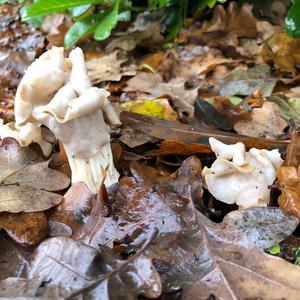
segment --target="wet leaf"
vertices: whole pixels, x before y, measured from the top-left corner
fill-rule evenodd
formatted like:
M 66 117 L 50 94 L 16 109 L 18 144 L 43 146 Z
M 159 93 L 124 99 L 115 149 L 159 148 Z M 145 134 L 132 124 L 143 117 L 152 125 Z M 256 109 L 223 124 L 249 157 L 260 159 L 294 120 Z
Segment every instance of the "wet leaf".
M 277 80 L 271 77 L 270 66 L 262 64 L 252 68 L 248 69 L 236 69 L 224 77 L 221 83 L 220 90 L 220 94 L 224 96 L 245 95 L 249 95 L 260 89 L 263 96 L 270 96 L 275 86 Z
M 4 279 L 8 277 L 21 277 L 26 275 L 29 266 L 28 257 L 31 252 L 19 246 L 8 239 L 1 236 L 0 239 L 0 249 L 1 253 L 0 268 L 0 283 Z
M 78 240 L 81 240 L 88 244 L 93 237 L 93 233 L 94 235 L 104 223 L 103 211 L 102 207 L 103 203 L 103 199 L 94 196 L 83 182 L 78 182 L 73 185 L 64 196 L 64 200 L 60 204 L 52 215 L 50 220 L 57 222 L 67 225 L 71 228 L 72 232 L 71 238 Z
M 290 234 L 297 224 L 295 220 L 284 214 L 278 208 L 257 208 L 230 213 L 221 225 L 212 224 L 200 216 L 197 217 L 198 230 L 189 233 L 194 236 L 198 234 L 202 237 L 200 243 L 194 244 L 186 238 L 186 242 L 178 241 L 178 248 L 172 244 L 173 253 L 176 253 L 176 258 L 182 258 L 181 262 L 173 258 L 173 261 L 166 272 L 162 274 L 165 290 L 183 288 L 183 299 L 207 298 L 211 293 L 217 297 L 226 299 L 262 296 L 266 299 L 285 297 L 289 299 L 294 299 L 299 291 L 297 282 L 300 275 L 299 269 L 282 260 L 269 256 L 258 248 L 268 246 Z M 273 227 L 271 223 L 278 226 L 278 232 L 273 235 L 272 229 L 266 231 L 266 228 Z M 292 281 L 281 273 L 284 271 L 295 276 Z M 285 219 L 290 225 L 286 227 L 281 227 Z M 181 248 L 188 249 L 183 256 L 179 254 L 184 253 Z M 264 221 L 270 225 L 263 226 Z M 270 218 L 265 219 L 266 213 Z
M 15 141 L 11 139 L 8 139 L 0 145 L 0 160 L 1 164 L 0 171 L 0 177 L 1 181 L 0 190 L 0 211 L 13 212 L 15 213 L 24 211 L 27 212 L 34 212 L 48 209 L 60 203 L 62 199 L 62 196 L 48 191 L 58 191 L 67 187 L 70 183 L 69 177 L 59 172 L 48 168 L 48 161 L 35 163 L 32 159 L 38 157 L 33 152 L 25 148 L 23 148 Z
M 0 297 L 7 299 L 15 299 L 21 297 L 28 299 L 61 299 L 61 295 L 67 294 L 64 288 L 50 287 L 43 287 L 43 282 L 41 278 L 34 278 L 30 280 L 27 280 L 23 278 L 10 277 L 0 282 Z
M 25 246 L 31 246 L 35 245 L 39 243 L 47 237 L 48 233 L 48 222 L 46 217 L 43 212 L 34 212 L 32 213 L 20 213 L 16 214 L 6 213 L 0 213 L 0 229 L 4 229 L 10 237 L 14 240 L 19 244 Z
M 266 101 L 261 108 L 254 108 L 252 114 L 252 119 L 249 121 L 242 121 L 235 124 L 234 127 L 235 131 L 240 134 L 255 137 L 261 137 L 265 138 L 274 139 L 278 138 L 280 135 L 284 133 L 284 130 L 288 123 L 282 118 L 279 108 L 276 103 Z
M 153 266 L 151 260 L 147 258 L 141 253 L 136 254 L 135 256 L 126 261 L 122 260 L 107 247 L 101 246 L 97 249 L 65 237 L 59 237 L 46 240 L 36 249 L 29 273 L 29 280 L 38 277 L 43 279 L 45 287 L 55 287 L 64 288 L 66 293 L 63 297 L 75 295 L 82 295 L 94 299 L 116 299 L 122 295 L 125 299 L 133 299 L 140 294 L 151 298 L 158 297 L 161 292 L 161 285 L 159 276 Z M 125 287 L 131 286 L 130 290 Z

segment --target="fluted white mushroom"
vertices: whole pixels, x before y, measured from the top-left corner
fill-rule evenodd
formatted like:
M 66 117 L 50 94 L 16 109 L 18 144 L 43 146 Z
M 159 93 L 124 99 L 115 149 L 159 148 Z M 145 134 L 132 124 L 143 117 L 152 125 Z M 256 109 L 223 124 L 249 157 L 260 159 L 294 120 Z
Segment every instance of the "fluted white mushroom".
M 270 199 L 270 191 L 267 187 L 272 184 L 276 178 L 276 171 L 283 162 L 277 149 L 269 151 L 264 149 L 260 150 L 253 148 L 246 152 L 244 144 L 240 142 L 233 145 L 227 145 L 213 138 L 209 138 L 209 142 L 212 149 L 216 153 L 217 158 L 210 168 L 205 167 L 202 173 L 204 184 L 211 194 L 218 200 L 228 204 L 232 204 L 236 203 L 241 208 L 245 208 L 263 206 L 267 206 Z
M 93 87 L 87 73 L 82 49 L 77 48 L 70 52 L 69 58 L 64 58 L 63 48 L 53 47 L 33 63 L 28 69 L 18 88 L 15 101 L 16 128 L 18 133 L 14 136 L 23 145 L 27 145 L 34 141 L 40 145 L 45 155 L 49 155 L 49 148 L 41 138 L 41 125 L 47 126 L 64 145 L 72 172 L 72 183 L 84 181 L 92 192 L 97 192 L 105 176 L 104 183 L 108 186 L 118 181 L 119 174 L 114 166 L 110 143 L 109 126 L 104 122 L 103 111 L 112 125 L 120 125 L 119 119 L 108 99 L 109 93 L 103 89 Z M 7 135 L 11 124 L 0 130 Z

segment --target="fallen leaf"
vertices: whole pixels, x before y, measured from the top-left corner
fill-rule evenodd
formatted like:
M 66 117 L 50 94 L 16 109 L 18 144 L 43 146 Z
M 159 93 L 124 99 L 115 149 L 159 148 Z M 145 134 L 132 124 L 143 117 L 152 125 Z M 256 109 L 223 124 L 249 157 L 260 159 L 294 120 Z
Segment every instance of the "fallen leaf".
M 252 119 L 249 121 L 242 121 L 235 124 L 234 127 L 235 131 L 240 134 L 255 137 L 262 137 L 264 138 L 275 139 L 285 132 L 284 131 L 285 127 L 287 127 L 287 123 L 282 117 L 279 108 L 277 104 L 272 102 L 266 101 L 261 108 L 254 108 L 252 114 Z
M 31 253 L 28 249 L 20 247 L 12 242 L 12 241 L 1 236 L 0 239 L 0 250 L 1 254 L 0 267 L 0 282 L 8 277 L 22 277 L 26 275 L 29 265 L 28 259 Z
M 65 294 L 59 296 L 64 298 L 77 295 L 81 295 L 95 299 L 116 299 L 121 296 L 130 299 L 134 299 L 139 295 L 143 295 L 150 298 L 154 298 L 159 296 L 161 292 L 161 285 L 159 276 L 152 264 L 151 260 L 145 257 L 142 253 L 138 253 L 126 261 L 121 259 L 107 247 L 101 246 L 97 249 L 65 237 L 57 237 L 46 240 L 36 249 L 28 276 L 28 280 L 38 277 L 43 279 L 45 287 L 55 287 L 64 288 Z M 131 286 L 130 290 L 127 286 Z
M 145 92 L 149 94 L 149 98 L 160 98 L 164 96 L 169 96 L 172 100 L 177 108 L 178 113 L 181 115 L 184 113 L 192 117 L 194 109 L 193 106 L 197 96 L 197 88 L 190 89 L 186 89 L 185 84 L 186 79 L 182 78 L 175 78 L 171 80 L 167 83 L 164 83 L 161 76 L 157 73 L 153 74 L 153 73 L 140 72 L 139 74 L 127 81 L 127 86 L 123 91 L 141 91 Z
M 260 89 L 263 96 L 270 96 L 274 88 L 277 81 L 276 79 L 272 78 L 269 65 L 262 64 L 249 69 L 240 68 L 236 69 L 224 77 L 221 83 L 220 90 L 220 94 L 224 96 L 245 95 L 249 95 Z
M 158 229 L 157 236 L 146 252 L 153 259 L 161 261 L 156 264 L 161 274 L 165 292 L 183 288 L 184 299 L 196 299 L 200 297 L 206 298 L 212 293 L 219 298 L 232 299 L 232 297 L 239 298 L 243 295 L 250 297 L 255 297 L 263 294 L 266 299 L 276 296 L 292 299 L 299 293 L 298 281 L 300 277 L 300 272 L 298 268 L 284 261 L 267 255 L 260 249 L 274 244 L 286 237 L 296 228 L 298 223 L 297 219 L 287 215 L 278 208 L 259 208 L 233 212 L 224 219 L 224 223 L 219 224 L 213 223 L 194 209 L 191 201 L 178 195 L 168 188 L 161 186 L 148 187 L 129 178 L 123 178 L 120 182 L 119 190 L 115 200 L 115 214 L 119 219 L 119 231 L 128 236 L 125 241 L 136 247 L 143 242 L 154 227 Z M 292 281 L 281 271 L 286 270 L 296 276 Z M 236 279 L 243 278 L 243 282 Z M 264 289 L 267 284 L 270 288 Z
M 0 211 L 13 212 L 15 213 L 24 211 L 27 212 L 34 212 L 48 209 L 60 203 L 63 197 L 50 191 L 58 191 L 67 187 L 70 183 L 69 177 L 57 171 L 48 168 L 48 161 L 42 162 L 34 162 L 33 158 L 37 158 L 37 155 L 31 150 L 21 147 L 17 142 L 12 139 L 5 139 L 0 146 L 0 177 L 1 181 L 0 190 Z
M 299 292 L 298 282 L 300 275 L 299 268 L 277 258 L 271 257 L 258 248 L 265 247 L 286 236 L 293 230 L 290 226 L 282 227 L 282 221 L 290 218 L 277 208 L 258 208 L 230 213 L 221 225 L 214 224 L 212 229 L 211 223 L 199 216 L 195 219 L 198 225 L 198 236 L 196 228 L 190 232 L 190 238 L 180 239 L 176 242 L 172 239 L 165 237 L 164 242 L 168 243 L 172 242 L 172 252 L 177 254 L 171 261 L 163 259 L 168 266 L 162 276 L 165 291 L 183 288 L 182 299 L 191 299 L 208 298 L 212 293 L 216 298 L 231 299 L 237 299 L 246 297 L 253 298 L 263 296 L 264 299 L 272 299 L 283 296 L 287 299 L 294 299 Z M 262 222 L 277 224 L 280 233 L 279 236 L 273 235 L 272 231 L 273 225 L 262 226 Z M 297 224 L 294 218 L 290 220 L 293 229 Z M 195 243 L 195 236 L 201 237 L 201 242 Z M 265 219 L 266 212 L 272 219 Z M 295 276 L 291 281 L 287 274 Z M 159 249 L 164 249 L 162 244 Z M 188 229 L 184 232 L 188 235 Z M 269 228 L 269 232 L 264 231 Z
M 178 120 L 177 114 L 176 113 L 171 107 L 167 99 L 161 98 L 162 99 L 146 100 L 136 100 L 127 102 L 121 105 L 125 110 L 131 112 L 143 115 L 145 115 L 154 117 L 170 121 L 174 121 Z
M 115 51 L 111 53 L 104 55 L 88 55 L 87 58 L 86 64 L 89 76 L 93 83 L 93 84 L 98 83 L 105 81 L 119 81 L 124 76 L 134 76 L 136 73 L 135 66 L 122 67 L 121 65 L 127 61 L 127 58 L 118 58 L 119 51 Z
M 285 211 L 295 216 L 300 219 L 300 168 L 299 170 L 300 158 L 299 154 L 300 152 L 300 134 L 298 130 L 294 130 L 291 141 L 288 147 L 287 156 L 285 160 L 283 165 L 279 168 L 277 172 L 278 182 L 281 188 L 281 194 L 278 199 L 279 206 Z
M 147 155 L 151 156 L 164 155 L 183 155 L 187 156 L 199 154 L 212 153 L 212 151 L 209 145 L 203 144 L 192 144 L 185 144 L 179 141 L 175 140 L 164 140 L 166 141 L 162 141 L 159 145 L 159 149 L 149 152 L 147 152 Z
M 139 13 L 126 32 L 122 32 L 117 34 L 110 43 L 106 46 L 106 50 L 110 52 L 111 51 L 117 48 L 125 51 L 129 51 L 134 50 L 137 45 L 145 47 L 152 47 L 155 45 L 159 45 L 163 44 L 164 40 L 162 34 L 165 30 L 165 29 L 161 22 L 162 16 L 161 14 L 154 11 L 155 12 L 149 13 L 150 12 Z
M 44 287 L 42 278 L 34 278 L 29 280 L 22 278 L 10 277 L 0 282 L 0 297 L 8 299 L 16 299 L 22 297 L 28 299 L 38 299 L 36 300 L 43 299 L 61 299 L 61 295 L 67 294 L 64 288 L 52 287 Z
M 239 38 L 255 38 L 257 34 L 256 24 L 257 20 L 252 13 L 252 6 L 245 2 L 240 8 L 236 2 L 230 2 L 226 12 L 223 5 L 218 5 L 214 8 L 212 20 L 208 21 L 204 21 L 203 27 L 188 35 L 188 38 L 195 42 L 205 43 L 213 47 L 227 48 L 229 46 L 238 46 L 239 42 Z
M 64 196 L 64 199 L 56 209 L 56 210 L 51 216 L 51 221 L 59 222 L 63 224 L 67 225 L 71 228 L 72 232 L 71 238 L 78 240 L 82 240 L 88 244 L 90 239 L 94 232 L 95 232 L 103 225 L 104 221 L 102 205 L 103 205 L 102 200 L 97 197 L 97 200 L 94 196 L 83 182 L 78 182 L 71 186 L 71 187 Z
M 120 116 L 123 125 L 142 132 L 152 137 L 164 140 L 176 140 L 186 144 L 197 143 L 208 145 L 208 139 L 213 136 L 224 143 L 232 144 L 240 141 L 244 143 L 247 149 L 254 147 L 258 149 L 267 149 L 272 148 L 285 149 L 289 141 L 272 140 L 260 138 L 251 138 L 241 135 L 209 129 L 205 127 L 198 127 L 190 125 L 173 122 L 127 112 L 122 112 Z
M 16 214 L 6 213 L 0 213 L 0 228 L 5 230 L 9 236 L 19 244 L 25 246 L 31 246 L 35 245 L 39 243 L 47 237 L 48 233 L 48 222 L 44 212 L 34 212 L 32 213 L 20 213 Z
M 266 63 L 273 63 L 276 68 L 287 72 L 291 72 L 295 71 L 295 67 L 300 63 L 300 56 L 299 51 L 300 43 L 300 39 L 289 37 L 286 32 L 277 32 L 264 44 L 261 51 L 261 55 L 263 59 Z
M 270 101 L 275 102 L 279 107 L 281 113 L 283 117 L 287 120 L 293 120 L 297 126 L 300 126 L 300 99 L 294 98 L 286 98 L 285 95 L 281 94 L 275 94 L 270 96 L 267 100 Z
M 122 133 L 122 136 L 120 137 L 120 141 L 127 145 L 128 147 L 132 148 L 143 145 L 149 142 L 155 142 L 158 140 L 140 131 L 129 128 L 125 128 Z

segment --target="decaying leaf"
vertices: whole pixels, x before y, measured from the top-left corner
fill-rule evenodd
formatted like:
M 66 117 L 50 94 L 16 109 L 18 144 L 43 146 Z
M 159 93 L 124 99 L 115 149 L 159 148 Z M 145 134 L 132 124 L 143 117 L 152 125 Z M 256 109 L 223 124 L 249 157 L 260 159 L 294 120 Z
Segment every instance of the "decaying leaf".
M 141 72 L 132 78 L 127 82 L 127 86 L 123 91 L 141 91 L 145 92 L 149 94 L 149 98 L 160 98 L 164 96 L 167 96 L 171 98 L 177 108 L 178 112 L 181 116 L 184 111 L 188 115 L 192 116 L 194 111 L 193 106 L 197 96 L 197 88 L 189 89 L 185 87 L 185 78 L 176 78 L 171 80 L 167 83 L 164 83 L 161 76 L 155 72 L 155 74 L 151 73 Z
M 133 246 L 137 246 L 144 241 L 148 233 L 154 228 L 158 229 L 157 236 L 147 251 L 148 255 L 160 261 L 157 265 L 162 277 L 165 291 L 183 288 L 184 299 L 193 299 L 206 298 L 212 293 L 217 297 L 228 299 L 244 297 L 256 297 L 262 295 L 267 299 L 277 296 L 293 299 L 299 292 L 298 281 L 300 277 L 300 269 L 284 261 L 267 255 L 260 248 L 269 247 L 290 234 L 298 224 L 297 219 L 287 215 L 278 208 L 258 208 L 234 212 L 226 217 L 224 223 L 218 224 L 213 223 L 195 210 L 191 201 L 184 197 L 177 195 L 168 187 L 154 185 L 153 187 L 144 185 L 129 178 L 122 178 L 115 203 L 117 216 L 120 218 L 119 231 L 130 236 L 125 239 Z M 289 270 L 297 279 L 289 280 L 282 270 Z M 238 281 L 239 276 L 244 281 Z M 271 288 L 265 289 L 266 284 Z M 164 266 L 161 270 L 159 266 Z
M 71 187 L 64 196 L 64 199 L 57 208 L 55 212 L 52 214 L 51 219 L 52 222 L 58 222 L 67 225 L 71 228 L 72 232 L 71 238 L 78 240 L 81 240 L 89 244 L 89 240 L 93 237 L 93 233 L 97 232 L 104 222 L 103 211 L 102 206 L 103 204 L 101 199 L 95 197 L 94 195 L 87 187 L 83 182 L 78 182 L 71 186 Z
M 124 67 L 120 66 L 127 61 L 127 58 L 118 58 L 118 50 L 111 53 L 104 55 L 89 55 L 87 58 L 86 64 L 89 76 L 93 83 L 93 84 L 105 81 L 118 81 L 124 76 L 134 76 L 136 73 L 135 66 Z
M 59 296 L 63 298 L 78 295 L 82 295 L 94 299 L 117 299 L 119 296 L 127 299 L 134 299 L 139 295 L 143 295 L 150 298 L 154 298 L 159 296 L 161 292 L 161 285 L 159 276 L 150 259 L 144 256 L 142 252 L 137 254 L 128 260 L 122 260 L 107 247 L 101 246 L 97 249 L 65 237 L 57 237 L 46 240 L 36 249 L 29 273 L 27 278 L 31 280 L 37 277 L 43 279 L 45 287 L 58 287 L 64 289 L 64 294 Z
M 0 249 L 1 253 L 0 268 L 0 282 L 8 277 L 21 277 L 26 275 L 29 266 L 28 257 L 30 253 L 26 248 L 23 248 L 15 244 L 10 240 L 0 236 Z
M 32 246 L 37 244 L 47 237 L 48 233 L 48 222 L 46 216 L 43 212 L 35 212 L 31 213 L 20 213 L 16 214 L 8 213 L 0 213 L 0 229 L 4 229 L 10 237 L 14 240 L 19 244 L 25 246 Z
M 282 194 L 278 197 L 278 202 L 281 208 L 285 211 L 292 214 L 300 219 L 300 163 L 300 155 L 299 157 L 300 149 L 300 134 L 298 130 L 294 130 L 291 141 L 288 147 L 286 160 L 284 161 L 284 165 L 280 167 L 277 173 L 278 181 L 281 187 Z
M 275 86 L 277 80 L 271 77 L 270 66 L 263 64 L 249 69 L 240 68 L 236 69 L 224 77 L 221 83 L 220 90 L 220 94 L 224 96 L 245 95 L 249 95 L 260 89 L 263 96 L 270 96 Z
M 122 112 L 120 116 L 123 125 L 139 131 L 156 138 L 164 140 L 176 140 L 186 144 L 196 143 L 207 144 L 208 146 L 208 139 L 212 136 L 225 143 L 231 144 L 240 141 L 244 143 L 247 149 L 253 147 L 260 149 L 276 148 L 284 150 L 289 141 L 273 140 L 255 137 L 251 138 L 244 135 L 239 135 L 221 131 L 208 129 L 207 127 L 199 127 L 175 122 L 167 121 L 159 119 L 127 112 Z
M 0 177 L 1 181 L 0 190 L 0 211 L 11 212 L 15 213 L 24 211 L 27 212 L 34 212 L 48 209 L 60 203 L 62 199 L 62 196 L 48 191 L 58 191 L 67 187 L 70 183 L 69 177 L 57 171 L 48 168 L 48 162 L 33 162 L 37 157 L 33 151 L 22 147 L 15 141 L 11 139 L 7 139 L 0 145 Z
M 136 100 L 127 102 L 121 105 L 127 111 L 143 115 L 146 115 L 166 120 L 170 121 L 174 121 L 178 120 L 177 114 L 176 113 L 171 107 L 167 99 L 161 98 L 162 99 L 146 100 Z
M 189 35 L 187 36 L 194 41 L 198 41 L 204 43 L 208 43 L 209 47 L 210 46 L 225 48 L 229 46 L 238 46 L 240 38 L 255 38 L 257 34 L 256 24 L 257 20 L 252 13 L 252 6 L 246 3 L 245 2 L 241 8 L 234 2 L 230 2 L 227 12 L 224 7 L 219 5 L 214 8 L 213 17 L 210 21 L 206 21 L 201 29 L 197 30 Z
M 279 108 L 277 104 L 272 102 L 266 101 L 261 108 L 254 108 L 252 114 L 252 119 L 249 121 L 242 121 L 235 124 L 234 127 L 235 131 L 240 134 L 255 137 L 261 137 L 269 139 L 275 139 L 279 137 L 284 131 L 285 127 L 287 127 L 287 122 L 282 117 Z
M 268 96 L 268 101 L 271 101 L 276 103 L 279 107 L 281 113 L 283 117 L 287 120 L 288 120 L 292 119 L 298 127 L 299 125 L 300 127 L 300 99 L 296 98 L 289 98 L 291 99 L 286 98 L 283 94 L 275 94 L 269 97 Z
M 275 66 L 277 68 L 283 71 L 290 72 L 294 71 L 296 65 L 300 64 L 300 53 L 299 55 L 300 40 L 295 38 L 290 37 L 284 32 L 277 32 L 265 43 L 262 49 L 261 54 L 262 57 L 265 62 L 272 62 Z

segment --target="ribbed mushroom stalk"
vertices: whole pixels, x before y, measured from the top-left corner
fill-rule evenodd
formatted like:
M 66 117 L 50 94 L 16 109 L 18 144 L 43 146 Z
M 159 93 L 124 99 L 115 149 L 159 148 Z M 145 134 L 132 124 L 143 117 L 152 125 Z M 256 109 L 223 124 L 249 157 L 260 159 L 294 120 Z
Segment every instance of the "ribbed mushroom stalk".
M 108 186 L 118 181 L 119 175 L 114 166 L 110 143 L 109 126 L 104 122 L 103 111 L 111 125 L 120 125 L 119 119 L 108 99 L 109 93 L 103 89 L 93 87 L 88 76 L 82 51 L 79 47 L 70 52 L 69 58 L 64 58 L 63 49 L 54 47 L 43 55 L 30 66 L 21 82 L 17 92 L 15 103 L 16 124 L 15 126 L 18 131 L 18 139 L 22 145 L 27 145 L 34 141 L 40 144 L 45 154 L 49 154 L 49 146 L 41 137 L 41 125 L 47 126 L 64 145 L 72 172 L 72 183 L 80 181 L 85 182 L 91 191 L 95 193 L 98 191 L 105 175 L 104 183 Z M 31 128 L 22 134 L 29 123 Z

